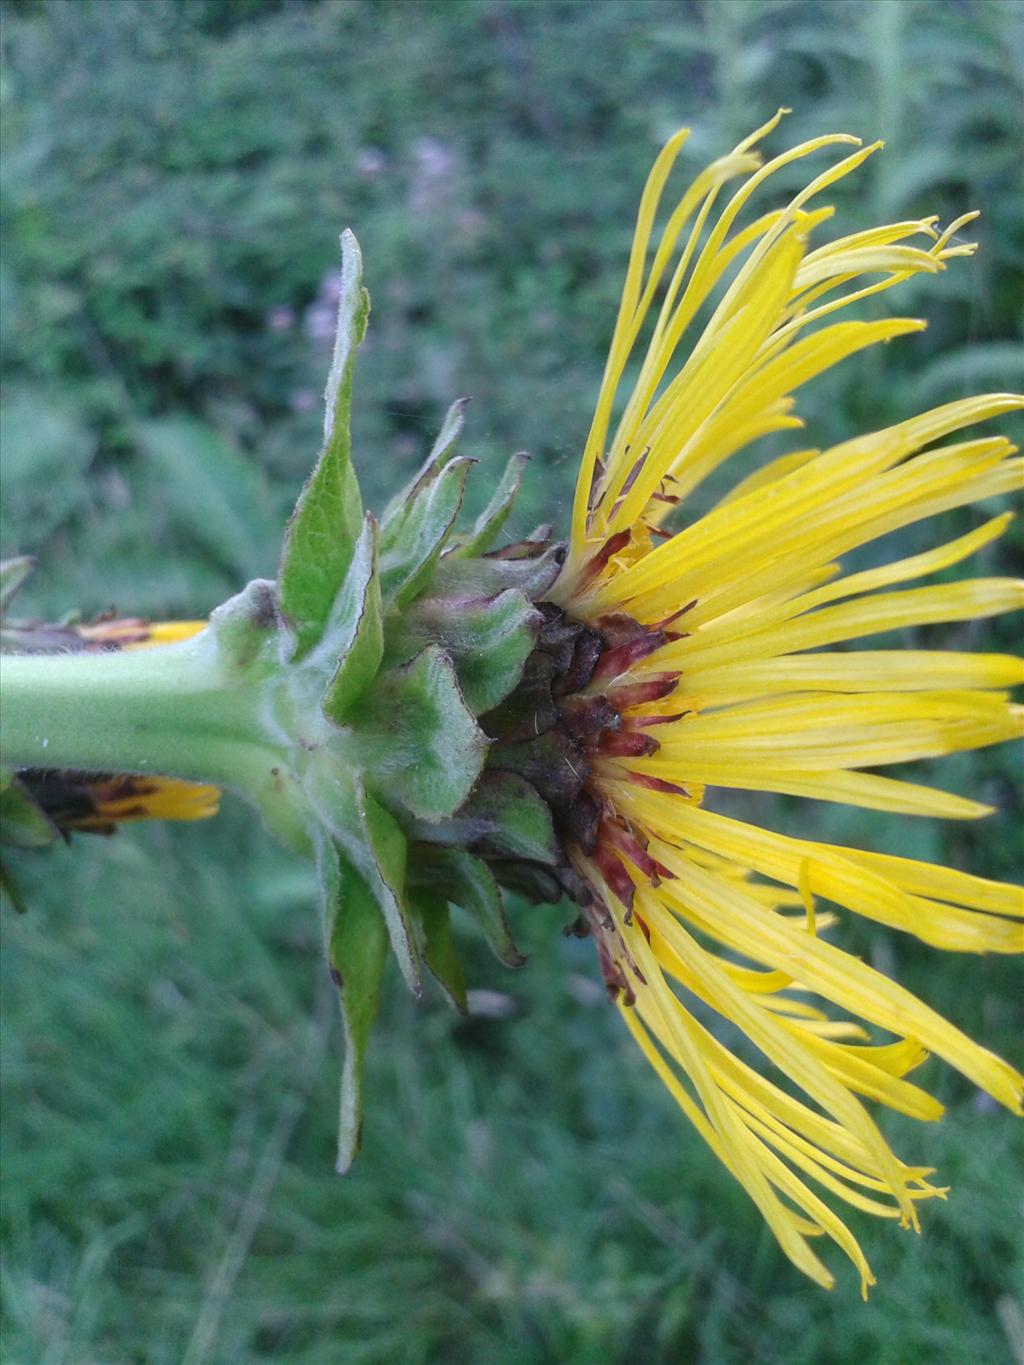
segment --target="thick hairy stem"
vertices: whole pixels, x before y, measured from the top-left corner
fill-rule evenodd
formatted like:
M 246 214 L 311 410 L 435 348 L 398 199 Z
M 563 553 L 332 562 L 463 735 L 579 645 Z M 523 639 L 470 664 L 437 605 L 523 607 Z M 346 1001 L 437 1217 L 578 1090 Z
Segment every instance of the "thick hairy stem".
M 213 644 L 204 634 L 182 644 L 135 651 L 62 654 L 4 655 L 0 663 L 0 739 L 3 762 L 9 766 L 165 775 L 238 787 L 269 759 L 258 721 L 259 696 L 254 688 L 232 684 L 211 658 Z

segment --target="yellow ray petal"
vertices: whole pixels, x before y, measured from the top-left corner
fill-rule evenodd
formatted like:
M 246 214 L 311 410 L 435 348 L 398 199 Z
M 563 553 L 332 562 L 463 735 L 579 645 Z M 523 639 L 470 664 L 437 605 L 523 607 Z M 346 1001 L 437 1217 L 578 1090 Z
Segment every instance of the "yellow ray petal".
M 913 626 L 980 619 L 1024 608 L 1024 581 L 1006 578 L 990 578 L 970 580 L 882 594 L 825 608 L 803 618 L 744 632 L 742 653 L 747 659 L 768 658 Z M 644 661 L 652 673 L 676 666 L 695 669 L 733 662 L 738 649 L 734 640 L 713 640 L 705 645 L 699 635 L 667 645 Z
M 951 403 L 881 431 L 845 443 L 822 454 L 818 459 L 774 482 L 767 500 L 755 492 L 723 505 L 649 553 L 633 567 L 586 594 L 584 601 L 596 610 L 608 610 L 662 584 L 679 581 L 682 575 L 721 557 L 723 546 L 735 547 L 734 554 L 751 538 L 757 539 L 792 522 L 796 516 L 813 514 L 818 507 L 833 504 L 836 498 L 871 485 L 867 481 L 945 435 L 969 425 L 1022 407 L 1024 399 L 1014 395 L 990 395 Z
M 858 692 L 905 690 L 909 692 L 1008 688 L 1024 683 L 1024 661 L 1007 655 L 917 650 L 862 650 L 737 661 L 707 668 L 687 668 L 687 686 L 705 699 L 705 705 L 723 706 L 766 695 L 808 691 Z
M 803 932 L 780 916 L 768 915 L 735 884 L 729 884 L 685 860 L 662 838 L 652 844 L 652 855 L 675 873 L 678 880 L 663 882 L 659 895 L 703 930 L 736 951 L 772 969 L 786 971 L 825 998 L 899 1036 L 916 1038 L 930 1051 L 942 1057 L 1017 1114 L 1024 1114 L 1024 1078 L 1010 1065 L 978 1045 L 904 989 L 860 961 L 818 937 Z M 720 849 L 733 849 L 732 856 L 750 864 L 795 885 L 801 860 L 814 855 L 815 849 L 833 852 L 826 846 L 804 845 L 677 802 L 679 808 L 659 813 L 657 802 L 649 803 L 644 792 L 622 800 L 652 832 L 664 827 L 670 839 L 674 833 Z M 863 895 L 887 897 L 889 884 L 872 876 L 870 883 L 851 878 L 848 895 L 833 897 L 863 913 L 857 902 Z
M 683 776 L 707 786 L 731 787 L 741 790 L 769 791 L 823 801 L 903 814 L 949 819 L 976 819 L 992 814 L 992 807 L 948 792 L 879 775 L 839 770 L 812 772 L 799 770 L 757 769 L 747 759 L 737 759 L 732 762 L 707 761 L 679 764 L 635 763 L 636 770 L 665 776 L 670 780 L 682 780 Z

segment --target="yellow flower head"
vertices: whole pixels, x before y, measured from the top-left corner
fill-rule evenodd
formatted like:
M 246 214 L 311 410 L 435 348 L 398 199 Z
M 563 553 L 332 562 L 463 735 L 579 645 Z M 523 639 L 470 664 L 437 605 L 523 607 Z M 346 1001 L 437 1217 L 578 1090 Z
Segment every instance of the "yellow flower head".
M 756 147 L 781 114 L 697 176 L 654 239 L 660 199 L 686 132 L 668 141 L 644 191 L 619 315 L 578 482 L 567 552 L 541 534 L 492 550 L 514 498 L 523 461 L 516 456 L 471 529 L 455 530 L 469 461 L 453 455 L 464 405 L 454 404 L 421 470 L 378 519 L 364 511 L 352 465 L 348 418 L 354 356 L 369 315 L 358 244 L 345 234 L 338 330 L 328 387 L 324 447 L 288 526 L 277 584 L 257 580 L 201 621 L 152 627 L 138 621 L 7 631 L 25 657 L 4 660 L 12 767 L 6 801 L 30 840 L 53 835 L 22 802 L 23 789 L 85 770 L 78 829 L 143 817 L 200 818 L 215 810 L 218 784 L 246 795 L 285 844 L 318 864 L 326 952 L 346 1025 L 337 1164 L 347 1170 L 362 1140 L 362 1067 L 389 946 L 416 995 L 426 968 L 459 1006 L 467 995 L 448 916 L 452 904 L 474 917 L 504 962 L 521 963 L 505 922 L 498 883 L 547 902 L 572 896 L 628 1029 L 693 1125 L 756 1202 L 790 1260 L 823 1286 L 833 1282 L 811 1239 L 832 1237 L 870 1285 L 872 1274 L 835 1201 L 917 1226 L 917 1203 L 944 1192 L 891 1151 L 865 1101 L 935 1120 L 942 1106 L 909 1076 L 932 1051 L 1013 1111 L 1021 1113 L 1024 1078 L 902 988 L 825 937 L 845 909 L 948 950 L 1008 953 L 1024 950 L 1024 895 L 1017 889 L 939 866 L 773 833 L 704 806 L 713 786 L 780 793 L 903 814 L 969 819 L 988 812 L 980 803 L 873 771 L 1020 736 L 1023 718 L 1007 691 L 1024 680 L 1022 662 L 1004 655 L 845 649 L 844 643 L 906 627 L 978 619 L 1024 604 L 1023 585 L 1000 577 L 905 587 L 960 562 L 1004 531 L 1007 515 L 914 557 L 844 575 L 841 556 L 929 516 L 1022 487 L 1022 462 L 1002 436 L 949 437 L 1024 405 L 1011 394 L 961 400 L 826 450 L 798 448 L 750 472 L 702 519 L 680 518 L 692 489 L 762 435 L 799 430 L 794 394 L 806 381 L 862 348 L 922 329 L 917 320 L 837 317 L 848 306 L 974 250 L 934 219 L 902 222 L 811 245 L 831 213 L 817 198 L 876 151 L 843 134 L 817 138 L 764 163 Z M 749 220 L 748 204 L 776 171 L 822 151 L 834 161 L 785 206 Z M 766 1075 L 718 1037 L 714 1015 L 737 1029 L 773 1068 Z M 8 599 L 28 569 L 24 559 L 8 569 Z M 78 652 L 57 666 L 32 654 Z
M 588 791 L 601 813 L 596 840 L 572 852 L 577 871 L 596 896 L 588 915 L 608 985 L 635 1040 L 693 1125 L 756 1202 L 790 1260 L 824 1287 L 834 1281 L 809 1240 L 822 1232 L 839 1244 L 859 1269 L 864 1289 L 874 1280 L 861 1249 L 827 1197 L 917 1226 L 916 1202 L 944 1192 L 892 1152 L 864 1101 L 878 1101 L 921 1120 L 940 1117 L 942 1105 L 907 1076 L 933 1051 L 1010 1109 L 1022 1113 L 1024 1077 L 885 976 L 822 937 L 838 916 L 816 912 L 817 897 L 948 950 L 1009 953 L 1024 950 L 1024 896 L 1019 889 L 934 865 L 774 833 L 704 808 L 706 787 L 776 792 L 906 814 L 968 819 L 988 813 L 979 803 L 869 770 L 1020 736 L 1023 712 L 1005 691 L 1024 680 L 1017 658 L 934 651 L 845 650 L 834 646 L 898 628 L 976 619 L 1024 605 L 1022 583 L 995 577 L 878 592 L 955 565 L 1004 531 L 1008 514 L 915 557 L 844 576 L 839 556 L 924 517 L 1022 487 L 1022 462 L 1000 435 L 937 444 L 951 434 L 1024 405 L 1020 396 L 994 395 L 952 403 L 829 449 L 798 449 L 748 475 L 707 515 L 668 534 L 663 525 L 705 477 L 765 433 L 801 428 L 792 396 L 803 383 L 864 347 L 922 329 L 917 319 L 834 320 L 845 306 L 974 251 L 954 238 L 971 214 L 940 230 L 935 219 L 900 222 L 813 245 L 831 211 L 817 197 L 876 151 L 843 134 L 816 138 L 763 163 L 755 146 L 778 125 L 782 112 L 698 176 L 673 210 L 652 254 L 652 231 L 666 179 L 687 135 L 676 133 L 656 161 L 643 196 L 614 336 L 577 486 L 568 558 L 553 597 L 568 614 L 600 631 L 608 647 L 587 691 L 609 699 L 622 724 L 593 743 Z M 785 206 L 737 227 L 739 215 L 762 184 L 784 165 L 852 145 Z M 704 1021 L 709 1010 L 738 1027 L 789 1084 L 769 1079 L 724 1045 Z M 645 351 L 637 343 L 658 294 L 662 298 Z M 640 368 L 627 394 L 622 378 L 632 358 Z M 684 348 L 700 311 L 711 318 Z

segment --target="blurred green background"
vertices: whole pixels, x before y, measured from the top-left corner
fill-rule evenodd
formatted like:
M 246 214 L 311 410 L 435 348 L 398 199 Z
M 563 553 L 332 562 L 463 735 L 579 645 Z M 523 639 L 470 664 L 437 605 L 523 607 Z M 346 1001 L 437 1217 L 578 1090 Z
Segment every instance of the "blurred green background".
M 884 303 L 931 317 L 930 332 L 860 357 L 806 391 L 800 405 L 819 444 L 971 391 L 1020 385 L 1024 247 L 1024 6 L 1017 0 L 533 0 L 393 0 L 23 0 L 3 8 L 3 549 L 41 555 L 24 611 L 206 612 L 249 575 L 273 574 L 280 524 L 317 449 L 340 227 L 351 224 L 364 247 L 375 312 L 357 370 L 355 450 L 367 500 L 379 504 L 419 459 L 451 398 L 474 396 L 465 449 L 479 458 L 478 498 L 514 448 L 534 453 L 519 526 L 563 516 L 613 320 L 638 193 L 660 140 L 682 122 L 693 125 L 689 169 L 720 153 L 784 102 L 796 110 L 771 147 L 833 129 L 888 138 L 889 150 L 839 192 L 845 226 L 981 207 L 979 256 Z M 22 867 L 32 912 L 3 926 L 3 1360 L 11 1365 L 400 1362 L 881 1362 L 1003 1362 L 1024 1359 L 1023 1129 L 934 1062 L 923 1073 L 951 1109 L 937 1129 L 885 1120 L 902 1156 L 937 1165 L 952 1197 L 924 1210 L 925 1237 L 852 1215 L 880 1282 L 866 1306 L 846 1265 L 831 1296 L 804 1282 L 781 1256 L 753 1208 L 680 1119 L 604 1002 L 587 944 L 560 938 L 560 912 L 519 907 L 513 916 L 531 964 L 509 975 L 467 937 L 478 1014 L 458 1021 L 435 996 L 416 1008 L 393 982 L 372 1052 L 367 1151 L 345 1181 L 332 1174 L 339 1036 L 319 949 L 312 880 L 229 799 L 219 820 L 200 827 L 135 829 Z M 944 762 L 940 780 L 1002 807 L 980 826 L 915 823 L 795 801 L 742 800 L 730 807 L 782 826 L 1014 877 L 1021 814 L 1012 755 L 998 750 Z M 837 936 L 1001 1052 L 1021 1060 L 1019 973 L 1012 962 L 944 957 L 865 923 L 846 922 Z M 915 632 L 915 643 L 1010 649 L 1016 626 L 1008 622 Z M 895 554 L 960 533 L 993 513 L 986 506 L 901 535 Z M 960 572 L 1004 572 L 1022 552 L 1020 531 Z

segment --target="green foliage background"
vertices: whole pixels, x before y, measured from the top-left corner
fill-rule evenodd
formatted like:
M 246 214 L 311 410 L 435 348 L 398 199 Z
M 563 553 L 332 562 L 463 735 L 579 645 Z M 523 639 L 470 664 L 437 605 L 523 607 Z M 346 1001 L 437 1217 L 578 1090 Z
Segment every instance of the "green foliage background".
M 689 167 L 719 153 L 784 102 L 796 111 L 774 143 L 835 129 L 889 138 L 890 148 L 839 194 L 846 225 L 981 207 L 979 256 L 885 304 L 931 317 L 929 333 L 856 359 L 801 400 L 818 443 L 980 388 L 1020 386 L 1024 253 L 1024 7 L 1016 0 L 421 0 L 25 0 L 4 6 L 3 548 L 40 554 L 30 612 L 204 613 L 248 576 L 274 573 L 280 524 L 317 449 L 338 229 L 351 224 L 363 243 L 375 312 L 357 370 L 356 454 L 367 501 L 379 504 L 415 464 L 452 397 L 474 395 L 467 442 L 481 499 L 513 448 L 534 453 L 519 525 L 562 518 L 614 315 L 636 199 L 656 146 L 680 122 L 693 125 Z M 437 997 L 416 1008 L 394 984 L 373 1049 L 367 1151 L 344 1182 L 331 1174 L 339 1030 L 319 957 L 312 880 L 229 800 L 217 822 L 77 843 L 24 869 L 32 913 L 4 926 L 4 1360 L 12 1365 L 401 1362 L 935 1362 L 1024 1359 L 1021 1127 L 932 1062 L 926 1073 L 951 1110 L 939 1129 L 885 1124 L 907 1159 L 933 1162 L 954 1187 L 949 1203 L 924 1209 L 925 1237 L 856 1220 L 881 1283 L 865 1307 L 845 1266 L 832 1296 L 804 1283 L 780 1256 L 754 1210 L 679 1118 L 601 998 L 589 946 L 560 938 L 560 913 L 521 907 L 514 916 L 531 965 L 507 976 L 471 938 L 468 961 L 483 1013 L 459 1022 Z M 1020 797 L 1011 754 L 998 751 L 945 762 L 945 784 L 1001 805 L 983 825 L 946 827 L 754 798 L 733 805 L 768 821 L 1011 877 L 1019 861 Z M 840 937 L 997 1049 L 1021 1060 L 1019 976 L 1011 962 L 946 958 L 866 924 L 845 923 Z M 1012 648 L 1014 624 L 918 633 L 962 647 Z M 900 537 L 899 554 L 978 523 L 988 507 Z M 1019 532 L 969 571 L 996 572 L 1022 553 Z

